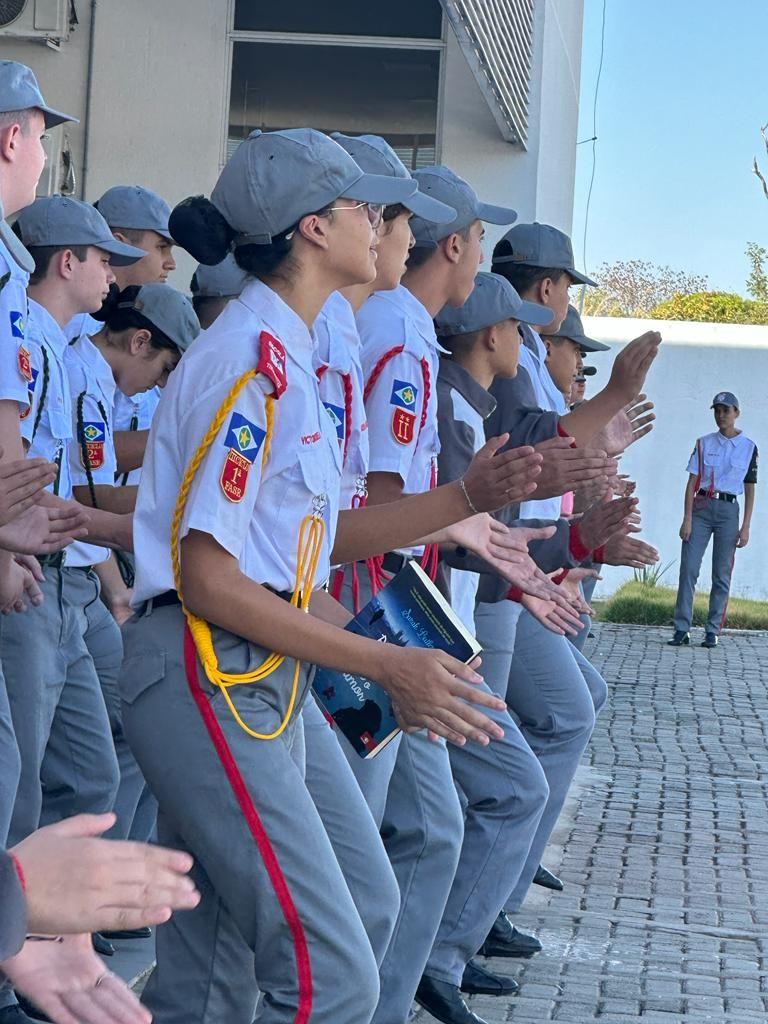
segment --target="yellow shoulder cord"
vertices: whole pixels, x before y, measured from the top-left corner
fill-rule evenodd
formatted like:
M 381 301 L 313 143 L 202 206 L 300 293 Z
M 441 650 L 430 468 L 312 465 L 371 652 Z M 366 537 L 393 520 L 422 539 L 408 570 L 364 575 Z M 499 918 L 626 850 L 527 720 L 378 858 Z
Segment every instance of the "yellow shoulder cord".
M 243 721 L 230 696 L 229 689 L 234 686 L 262 681 L 283 664 L 285 656 L 272 651 L 257 668 L 243 674 L 231 674 L 220 671 L 209 624 L 189 611 L 184 604 L 181 588 L 181 567 L 180 528 L 190 489 L 204 457 L 213 443 L 238 396 L 248 382 L 257 377 L 257 370 L 250 370 L 237 380 L 222 404 L 185 471 L 172 519 L 171 540 L 172 561 L 175 584 L 200 661 L 210 682 L 221 690 L 229 708 L 240 727 L 255 739 L 271 740 L 280 736 L 287 726 L 294 711 L 298 690 L 301 662 L 297 660 L 288 707 L 280 726 L 270 734 L 256 733 Z M 300 526 L 297 551 L 297 572 L 290 603 L 304 612 L 308 611 L 324 536 L 324 524 L 319 511 L 305 517 Z M 262 469 L 267 465 L 273 436 L 275 397 L 266 396 L 266 433 L 262 454 Z

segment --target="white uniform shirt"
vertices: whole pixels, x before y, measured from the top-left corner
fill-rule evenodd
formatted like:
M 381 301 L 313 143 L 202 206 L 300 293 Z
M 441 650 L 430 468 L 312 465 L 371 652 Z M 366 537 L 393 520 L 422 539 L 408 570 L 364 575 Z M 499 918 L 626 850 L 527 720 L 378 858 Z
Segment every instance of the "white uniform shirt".
M 335 428 L 343 458 L 340 509 L 352 509 L 354 497 L 365 498 L 369 455 L 368 430 L 363 394 L 363 374 L 361 360 L 361 346 L 353 311 L 348 301 L 336 291 L 327 300 L 313 326 L 316 365 L 321 399 Z
M 287 380 L 287 388 L 274 405 L 274 434 L 266 468 L 261 468 L 266 426 L 265 400 L 274 383 L 263 372 L 243 388 L 202 462 L 190 490 L 181 528 L 181 539 L 192 529 L 207 533 L 237 560 L 243 574 L 278 591 L 292 591 L 295 585 L 299 529 L 304 518 L 318 512 L 325 522 L 325 535 L 314 586 L 318 587 L 327 581 L 337 520 L 341 462 L 337 433 L 320 399 L 314 363 L 314 342 L 305 324 L 272 290 L 259 281 L 249 282 L 238 299 L 233 299 L 212 326 L 198 337 L 169 378 L 151 428 L 134 521 L 134 537 L 137 573 L 133 601 L 137 605 L 151 597 L 174 588 L 170 546 L 172 518 L 186 468 L 236 380 L 272 355 L 272 363 Z M 281 361 L 279 348 L 270 345 L 266 331 L 286 352 Z
M 525 369 L 531 380 L 539 408 L 562 415 L 568 412 L 564 397 L 557 389 L 546 366 L 546 348 L 537 332 L 529 327 L 524 327 L 525 336 L 532 340 L 535 351 L 523 341 L 520 347 L 519 365 Z M 561 516 L 562 496 L 558 496 L 551 498 L 525 501 L 520 504 L 520 519 L 557 519 Z
M 741 432 L 732 438 L 727 438 L 718 431 L 703 436 L 700 440 L 703 462 L 703 466 L 700 470 L 697 444 L 686 467 L 689 473 L 697 476 L 701 473 L 700 488 L 733 494 L 738 496 L 744 492 L 744 484 L 755 457 L 754 475 L 756 479 L 756 444 Z
M 92 337 L 104 328 L 104 324 L 96 319 L 91 315 L 87 313 L 81 313 L 74 316 L 64 328 L 64 334 L 68 342 L 74 341 L 84 334 Z
M 69 450 L 69 460 L 73 487 L 88 486 L 88 463 L 92 482 L 96 485 L 115 485 L 116 461 L 113 438 L 113 411 L 115 384 L 111 368 L 88 335 L 84 334 L 66 347 L 65 362 L 69 383 L 72 406 L 73 440 Z M 111 554 L 108 548 L 77 542 L 67 551 L 67 565 L 90 565 L 106 561 Z
M 32 376 L 28 388 L 30 405 L 21 415 L 21 434 L 27 444 L 29 456 L 48 459 L 59 467 L 58 475 L 48 489 L 64 499 L 72 498 L 72 484 L 69 461 L 69 450 L 73 435 L 72 414 L 69 384 L 65 364 L 67 341 L 61 328 L 48 311 L 34 300 L 30 299 L 27 326 L 27 338 Z
M 17 401 L 22 411 L 29 405 L 28 386 L 31 382 L 31 369 L 29 363 L 29 351 L 26 341 L 27 297 L 28 274 L 17 264 L 1 240 L 0 243 L 0 329 L 0 400 Z
M 160 399 L 161 389 L 156 387 L 150 390 L 129 397 L 116 387 L 113 415 L 114 432 L 127 431 L 138 431 L 149 430 Z M 117 481 L 119 485 L 138 485 L 141 475 L 140 467 L 125 474 L 120 474 Z
M 445 350 L 438 344 L 432 319 L 427 310 L 403 285 L 393 290 L 374 293 L 363 305 L 356 317 L 362 345 L 362 364 L 366 387 L 370 384 L 372 374 L 380 359 L 394 347 L 403 345 L 403 351 L 390 358 L 373 384 L 365 403 L 369 430 L 369 472 L 398 473 L 404 483 L 404 493 L 423 493 L 436 484 L 436 462 L 440 449 L 437 425 L 437 400 L 436 387 L 439 353 Z M 399 549 L 407 555 L 421 555 L 423 547 Z M 426 364 L 426 375 L 422 366 L 422 359 Z

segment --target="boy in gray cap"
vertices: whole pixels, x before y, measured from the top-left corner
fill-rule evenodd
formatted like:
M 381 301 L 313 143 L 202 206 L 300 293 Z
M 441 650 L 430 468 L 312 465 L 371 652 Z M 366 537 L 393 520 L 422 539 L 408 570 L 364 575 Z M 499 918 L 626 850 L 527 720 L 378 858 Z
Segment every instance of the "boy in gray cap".
M 230 300 L 239 296 L 249 277 L 237 264 L 231 252 L 222 262 L 214 266 L 198 265 L 190 283 L 193 307 L 203 330 L 210 326 L 225 308 Z

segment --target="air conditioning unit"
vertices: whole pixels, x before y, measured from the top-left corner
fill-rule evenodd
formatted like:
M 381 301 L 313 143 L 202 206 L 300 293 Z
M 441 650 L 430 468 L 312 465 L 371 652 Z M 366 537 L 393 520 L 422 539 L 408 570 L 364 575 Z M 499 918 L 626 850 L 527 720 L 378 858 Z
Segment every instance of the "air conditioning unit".
M 72 19 L 71 0 L 0 0 L 0 36 L 21 39 L 58 42 L 69 37 Z

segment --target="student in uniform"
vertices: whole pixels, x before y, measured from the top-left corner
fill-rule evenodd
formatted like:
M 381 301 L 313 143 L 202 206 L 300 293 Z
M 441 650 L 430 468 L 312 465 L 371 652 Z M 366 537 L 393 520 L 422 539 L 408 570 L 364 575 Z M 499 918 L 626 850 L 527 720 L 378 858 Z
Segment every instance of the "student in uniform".
M 227 305 L 230 300 L 239 296 L 247 280 L 247 276 L 237 265 L 231 252 L 219 264 L 212 266 L 198 265 L 190 283 L 193 307 L 203 330 L 210 327 Z
M 689 645 L 694 592 L 704 554 L 711 538 L 713 543 L 712 564 L 712 583 L 704 641 L 700 646 L 710 649 L 715 648 L 726 616 L 735 552 L 748 544 L 757 481 L 758 451 L 754 442 L 735 426 L 741 411 L 734 393 L 723 391 L 714 396 L 712 405 L 717 431 L 698 439 L 687 468 L 689 476 L 685 492 L 684 517 L 680 530 L 682 546 L 678 591 L 674 619 L 674 634 L 669 646 Z M 740 522 L 739 497 L 744 494 L 744 512 Z
M 120 682 L 128 739 L 160 804 L 159 836 L 194 852 L 201 906 L 158 930 L 158 964 L 143 996 L 159 1024 L 196 1020 L 251 1020 L 258 986 L 262 994 L 261 1020 L 362 1024 L 372 1016 L 379 994 L 376 962 L 326 833 L 303 780 L 299 717 L 314 662 L 365 673 L 389 688 L 405 727 L 428 726 L 455 739 L 497 737 L 496 725 L 464 700 L 487 707 L 499 706 L 469 684 L 475 674 L 439 652 L 381 645 L 333 626 L 337 606 L 320 591 L 332 564 L 372 555 L 395 531 L 379 509 L 342 512 L 336 517 L 341 463 L 337 435 L 319 398 L 310 329 L 331 291 L 374 277 L 378 203 L 402 201 L 414 192 L 414 183 L 365 175 L 338 144 L 311 129 L 251 134 L 228 162 L 210 199 L 182 203 L 172 218 L 173 235 L 199 259 L 218 263 L 229 249 L 253 279 L 190 350 L 171 377 L 157 415 L 143 472 L 135 520 L 137 617 L 124 628 L 126 656 Z M 459 487 L 445 494 L 447 522 L 462 516 Z M 379 835 L 363 823 L 359 834 L 360 856 Z M 502 494 L 505 465 L 492 460 Z M 181 599 L 191 619 L 185 628 Z

